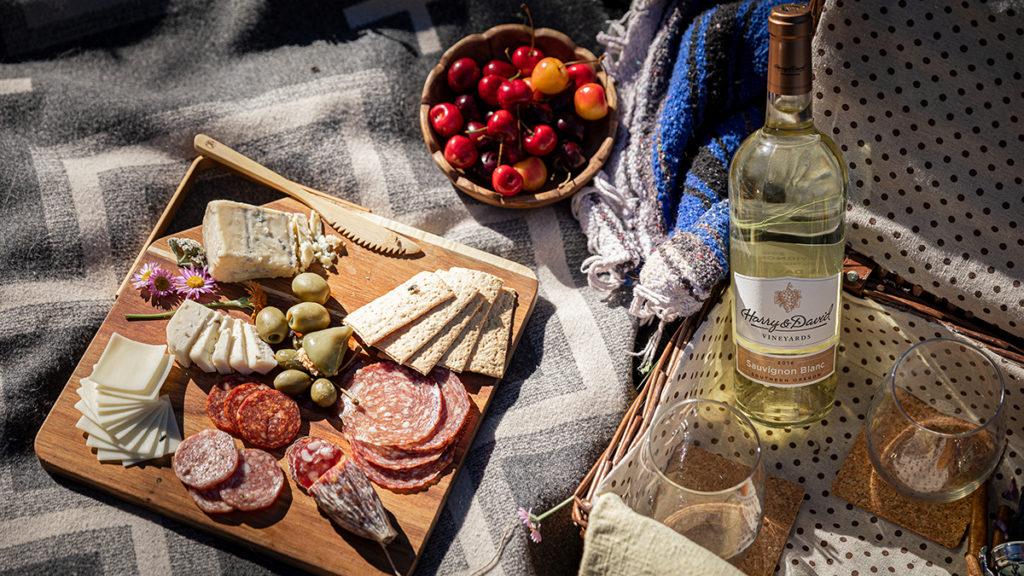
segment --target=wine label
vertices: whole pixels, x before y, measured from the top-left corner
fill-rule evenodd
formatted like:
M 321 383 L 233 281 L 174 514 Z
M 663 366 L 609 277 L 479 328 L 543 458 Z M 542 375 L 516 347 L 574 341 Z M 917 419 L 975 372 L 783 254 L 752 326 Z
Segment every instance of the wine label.
M 733 273 L 734 318 L 736 334 L 744 340 L 775 350 L 804 349 L 823 344 L 834 338 L 838 327 L 838 303 L 841 274 L 819 278 L 800 278 L 794 277 L 760 278 Z M 774 354 L 753 352 L 737 341 L 737 371 L 752 380 L 769 386 L 797 386 L 815 383 L 830 376 L 835 371 L 835 346 L 809 354 Z

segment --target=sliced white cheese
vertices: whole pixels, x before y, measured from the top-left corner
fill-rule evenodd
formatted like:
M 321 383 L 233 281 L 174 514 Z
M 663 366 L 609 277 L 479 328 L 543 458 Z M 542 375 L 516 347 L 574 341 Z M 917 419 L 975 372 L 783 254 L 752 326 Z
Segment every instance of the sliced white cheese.
M 82 384 L 77 391 L 79 395 L 87 405 L 89 409 L 89 416 L 98 424 L 108 430 L 118 427 L 123 427 L 142 418 L 155 407 L 157 403 L 144 403 L 132 408 L 125 409 L 123 408 L 112 411 L 100 411 L 95 404 L 95 390 L 88 381 L 82 380 Z
M 246 336 L 246 345 L 247 363 L 252 370 L 261 374 L 265 374 L 278 365 L 277 364 L 273 351 L 268 344 L 262 341 L 259 337 L 253 325 L 246 323 L 243 328 Z
M 130 420 L 122 422 L 109 426 L 100 422 L 109 433 L 114 436 L 120 444 L 128 444 L 134 441 L 139 434 L 144 430 L 148 418 L 154 410 L 160 409 L 158 405 Z
M 235 371 L 245 375 L 251 374 L 252 370 L 249 366 L 247 358 L 247 347 L 244 327 L 247 323 L 238 319 L 232 319 L 232 345 L 229 358 L 230 367 Z
M 165 354 L 163 346 L 146 344 L 128 339 L 114 332 L 107 344 L 89 379 L 97 384 L 99 388 L 139 395 L 148 395 L 162 384 L 166 374 Z
M 227 374 L 231 372 L 230 360 L 230 356 L 232 345 L 232 331 L 235 319 L 225 318 L 221 323 L 219 330 L 219 335 L 211 359 L 216 371 L 221 374 Z
M 204 372 L 215 372 L 216 370 L 212 361 L 212 355 L 216 345 L 220 332 L 220 325 L 224 317 L 217 313 L 206 325 L 202 333 L 193 345 L 189 353 L 189 357 L 194 364 Z
M 143 454 L 149 453 L 147 451 L 155 448 L 163 418 L 162 402 L 158 407 L 154 408 L 141 422 L 135 431 L 130 435 L 119 438 L 118 443 L 123 449 L 130 450 Z
M 189 353 L 198 338 L 209 320 L 215 317 L 215 311 L 191 300 L 185 299 L 168 323 L 166 330 L 167 348 L 181 366 L 188 368 L 191 364 Z
M 211 275 L 217 280 L 223 282 L 236 282 L 257 278 L 293 276 L 300 270 L 296 250 L 298 243 L 290 215 L 279 211 L 226 200 L 216 200 L 208 203 L 203 220 L 203 241 Z

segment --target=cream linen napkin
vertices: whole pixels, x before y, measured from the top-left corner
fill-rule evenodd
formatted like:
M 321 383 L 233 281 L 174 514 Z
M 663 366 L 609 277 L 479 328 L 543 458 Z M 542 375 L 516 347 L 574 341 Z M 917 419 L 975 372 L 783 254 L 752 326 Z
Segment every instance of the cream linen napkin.
M 578 576 L 742 576 L 742 572 L 725 561 L 659 522 L 636 513 L 624 503 L 618 495 L 606 492 L 598 497 L 590 514 L 583 555 Z

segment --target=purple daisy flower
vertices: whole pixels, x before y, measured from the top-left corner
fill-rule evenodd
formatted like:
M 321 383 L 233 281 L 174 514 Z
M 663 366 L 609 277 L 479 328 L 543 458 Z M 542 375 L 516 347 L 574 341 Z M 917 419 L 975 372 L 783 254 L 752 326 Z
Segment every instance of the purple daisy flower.
M 521 507 L 517 508 L 517 514 L 522 523 L 527 527 L 530 533 L 530 538 L 533 542 L 538 544 L 543 540 L 540 531 L 540 524 L 533 521 L 532 510 Z
M 162 298 L 174 293 L 174 284 L 171 273 L 162 268 L 157 267 L 149 273 L 147 290 L 153 298 Z
M 159 265 L 153 262 L 147 262 L 133 275 L 131 282 L 133 287 L 140 291 L 149 287 L 150 283 L 150 278 L 153 272 L 163 269 Z
M 206 267 L 186 267 L 181 269 L 181 273 L 174 280 L 174 289 L 181 295 L 186 298 L 194 300 L 198 300 L 201 296 L 212 293 L 217 285 L 210 275 Z

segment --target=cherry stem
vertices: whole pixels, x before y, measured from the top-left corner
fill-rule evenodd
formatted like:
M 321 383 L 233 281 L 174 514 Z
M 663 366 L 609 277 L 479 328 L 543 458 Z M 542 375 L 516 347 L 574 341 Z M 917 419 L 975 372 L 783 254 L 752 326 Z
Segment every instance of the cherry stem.
M 504 141 L 499 144 L 498 156 L 497 157 L 496 165 L 500 166 L 503 152 Z
M 466 130 L 466 134 L 470 135 L 475 134 L 482 132 L 484 132 L 487 130 L 486 126 L 482 126 L 482 127 L 475 129 L 470 129 Z
M 528 134 L 532 136 L 533 134 L 534 133 L 532 129 L 521 120 L 518 121 L 520 125 Z
M 566 176 L 566 177 L 560 185 L 560 186 L 564 186 L 568 184 L 572 179 L 571 171 L 567 171 Z
M 520 71 L 516 71 L 514 75 L 508 78 L 508 80 L 514 80 L 520 78 L 522 75 L 521 69 Z
M 527 18 L 529 26 L 531 30 L 531 39 L 530 46 L 531 56 L 535 45 L 535 31 L 534 24 L 531 12 L 529 6 L 525 3 L 521 4 L 521 9 L 525 14 Z
M 603 54 L 595 59 L 587 60 L 578 60 L 567 62 L 563 65 L 570 66 L 576 64 L 596 64 L 601 65 L 605 56 L 604 54 Z

